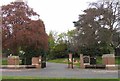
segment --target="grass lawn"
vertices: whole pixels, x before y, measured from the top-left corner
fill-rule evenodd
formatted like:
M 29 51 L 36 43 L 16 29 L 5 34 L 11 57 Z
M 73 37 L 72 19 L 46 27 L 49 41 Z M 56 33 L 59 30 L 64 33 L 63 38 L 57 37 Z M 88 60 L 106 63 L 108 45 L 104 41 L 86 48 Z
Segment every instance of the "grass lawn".
M 61 63 L 68 64 L 67 60 L 68 62 L 68 58 L 60 58 L 58 59 L 48 60 L 48 62 Z
M 97 57 L 97 61 L 96 59 L 97 64 L 102 64 L 102 58 L 101 57 Z
M 116 58 L 116 64 L 119 64 L 120 66 L 120 57 L 116 57 L 115 60 Z
M 120 81 L 117 79 L 4 79 L 1 81 Z
M 60 78 L 46 78 L 32 77 L 24 77 L 20 76 L 22 77 L 18 76 L 3 76 L 3 80 L 1 81 L 119 81 L 120 79 L 78 79 L 70 78 L 72 79 Z
M 67 59 L 69 58 L 58 58 L 60 59 L 48 60 L 48 62 L 61 63 L 68 64 L 68 60 Z M 97 57 L 97 64 L 102 64 L 102 57 Z M 120 65 L 120 57 L 116 57 L 115 59 L 115 63 Z M 73 63 L 76 65 L 80 65 L 80 63 Z M 77 60 L 79 60 L 79 58 L 74 58 Z
M 7 60 L 6 59 L 2 59 L 2 65 L 7 65 Z
M 48 62 L 59 63 L 68 64 L 68 58 L 58 58 L 60 59 L 48 60 Z M 80 63 L 78 62 L 79 63 L 75 63 L 73 64 L 77 66 L 80 67 Z M 74 59 L 78 60 L 80 59 L 76 58 Z

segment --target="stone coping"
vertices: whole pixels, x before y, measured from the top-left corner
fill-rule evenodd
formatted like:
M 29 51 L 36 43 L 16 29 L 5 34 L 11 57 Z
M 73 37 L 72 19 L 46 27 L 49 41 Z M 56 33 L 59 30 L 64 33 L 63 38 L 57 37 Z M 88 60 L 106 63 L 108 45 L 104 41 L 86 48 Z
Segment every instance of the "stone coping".
M 115 57 L 115 55 L 113 54 L 104 54 L 102 57 L 102 58 L 107 57 Z
M 116 68 L 120 67 L 120 65 L 106 65 L 106 67 L 118 67 Z
M 19 56 L 8 56 L 8 58 L 19 58 Z
M 106 67 L 114 67 L 119 65 L 106 65 Z
M 1 68 L 26 68 L 33 67 L 37 67 L 34 65 L 1 65 Z

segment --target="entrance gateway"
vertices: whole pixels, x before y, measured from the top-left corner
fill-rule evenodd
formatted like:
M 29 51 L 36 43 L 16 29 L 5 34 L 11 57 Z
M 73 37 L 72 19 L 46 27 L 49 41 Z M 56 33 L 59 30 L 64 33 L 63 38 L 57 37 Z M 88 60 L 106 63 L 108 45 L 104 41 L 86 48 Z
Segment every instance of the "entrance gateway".
M 115 55 L 113 54 L 106 54 L 102 56 L 102 64 L 96 64 L 96 58 L 94 57 L 87 56 L 83 56 L 83 54 L 80 54 L 80 68 L 84 68 L 82 69 L 86 68 L 90 68 L 101 69 L 118 69 L 115 64 Z M 40 56 L 38 57 L 33 57 L 32 60 L 32 65 L 23 65 L 25 69 L 26 68 L 32 67 L 35 68 L 42 68 L 46 67 L 46 61 L 44 61 L 44 59 Z M 19 56 L 8 56 L 8 60 L 7 58 L 9 68 L 20 68 L 21 66 L 19 62 L 20 61 Z M 73 70 L 73 62 L 74 62 L 72 54 L 70 52 L 68 60 L 68 68 L 72 68 Z

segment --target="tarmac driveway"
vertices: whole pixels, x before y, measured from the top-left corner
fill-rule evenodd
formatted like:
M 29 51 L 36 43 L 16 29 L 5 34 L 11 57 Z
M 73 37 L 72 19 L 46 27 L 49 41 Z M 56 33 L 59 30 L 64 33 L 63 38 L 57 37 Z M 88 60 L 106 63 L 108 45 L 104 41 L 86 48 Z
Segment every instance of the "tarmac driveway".
M 47 63 L 47 67 L 43 69 L 15 69 L 17 70 L 11 69 L 3 69 L 2 71 L 2 75 L 5 76 L 31 76 L 35 77 L 48 78 L 118 78 L 118 70 L 108 70 L 92 69 L 82 69 L 75 67 L 73 68 L 75 69 L 69 69 L 67 68 L 67 64 L 51 63 Z

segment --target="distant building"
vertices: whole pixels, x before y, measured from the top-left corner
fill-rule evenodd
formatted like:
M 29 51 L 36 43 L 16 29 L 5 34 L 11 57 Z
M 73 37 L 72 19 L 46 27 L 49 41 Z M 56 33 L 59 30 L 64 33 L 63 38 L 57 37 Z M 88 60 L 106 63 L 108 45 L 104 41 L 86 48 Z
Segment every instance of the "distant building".
M 27 5 L 27 0 L 15 0 L 15 2 L 25 2 Z
M 23 0 L 15 0 L 15 2 L 23 2 Z

